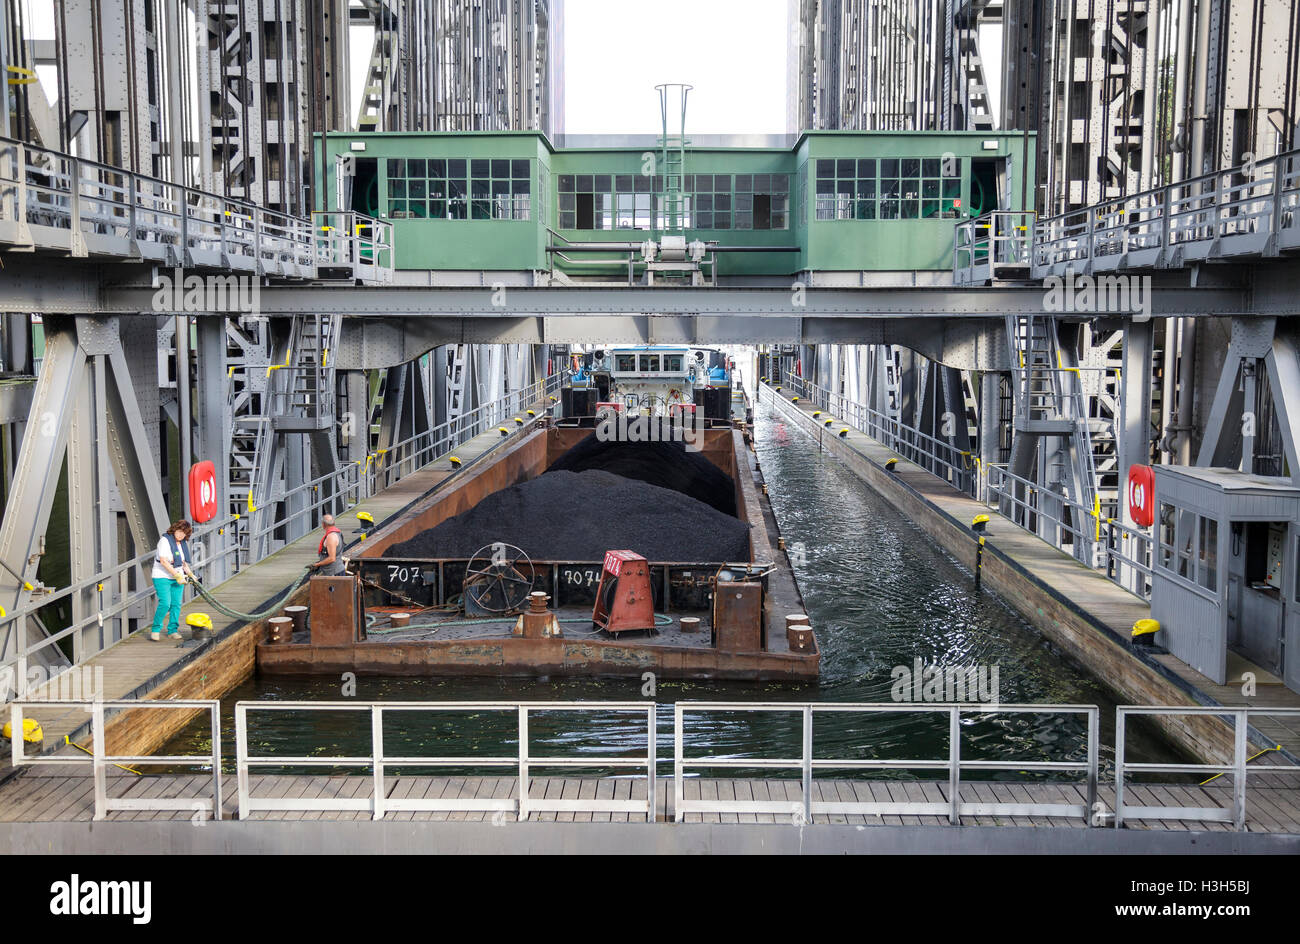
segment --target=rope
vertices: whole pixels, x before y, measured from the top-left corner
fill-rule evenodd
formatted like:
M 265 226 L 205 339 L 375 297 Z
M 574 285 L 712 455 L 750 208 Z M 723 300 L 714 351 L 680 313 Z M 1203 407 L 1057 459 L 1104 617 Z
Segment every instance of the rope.
M 309 566 L 304 568 L 302 575 L 291 585 L 275 598 L 276 602 L 264 610 L 256 613 L 243 613 L 232 609 L 217 601 L 201 583 L 195 581 L 194 586 L 199 595 L 220 612 L 231 619 L 249 622 L 255 622 L 269 617 L 280 609 L 280 601 L 290 596 L 306 583 L 315 569 Z

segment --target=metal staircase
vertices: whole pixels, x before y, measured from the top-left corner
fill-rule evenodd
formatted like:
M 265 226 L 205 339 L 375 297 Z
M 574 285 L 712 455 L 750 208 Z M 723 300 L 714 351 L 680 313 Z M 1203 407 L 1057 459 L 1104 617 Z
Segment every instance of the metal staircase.
M 271 427 L 277 432 L 313 432 L 331 428 L 335 422 L 335 380 L 331 349 L 337 337 L 340 320 L 338 315 L 316 314 L 294 317 L 285 364 L 270 366 L 272 374 L 269 381 Z
M 1094 510 L 1103 499 L 1114 501 L 1115 495 L 1104 496 L 1099 479 L 1099 461 L 1109 461 L 1104 451 L 1100 457 L 1094 440 L 1107 424 L 1091 417 L 1078 362 L 1073 351 L 1059 345 L 1054 321 L 1048 317 L 1026 316 L 1007 316 L 1007 331 L 1013 362 L 1013 392 L 1016 403 L 1014 425 L 1018 432 L 1042 436 L 1068 437 L 1069 469 L 1042 470 L 1039 482 L 1060 482 L 1071 499 Z

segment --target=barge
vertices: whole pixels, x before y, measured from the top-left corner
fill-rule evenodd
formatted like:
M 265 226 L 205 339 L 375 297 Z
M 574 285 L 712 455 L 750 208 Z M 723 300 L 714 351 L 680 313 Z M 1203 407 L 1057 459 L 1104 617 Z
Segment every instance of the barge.
M 681 377 L 626 377 L 628 363 L 650 349 L 599 352 L 548 413 L 503 436 L 497 446 L 371 534 L 350 553 L 344 575 L 311 578 L 306 626 L 258 644 L 257 669 L 267 674 L 357 674 L 397 676 L 638 677 L 651 672 L 658 678 L 813 681 L 819 676 L 820 652 L 763 487 L 746 417 L 747 403 L 715 369 L 707 380 L 700 366 L 710 355 L 672 356 L 671 365 L 692 361 L 699 381 L 683 387 Z M 482 530 L 480 550 L 421 554 L 409 551 L 429 534 L 513 490 L 553 474 L 556 463 L 635 428 L 642 419 L 656 442 L 677 441 L 726 478 L 726 507 L 747 531 L 740 559 L 712 559 L 687 552 L 664 557 L 615 542 L 577 558 L 555 552 L 534 534 L 531 553 L 520 547 L 507 519 Z M 654 462 L 655 450 L 635 441 L 620 446 L 622 460 L 643 448 L 646 462 Z M 664 397 L 652 389 L 657 383 L 678 392 Z M 608 376 L 611 401 L 599 401 Z M 701 519 L 719 512 L 702 505 Z

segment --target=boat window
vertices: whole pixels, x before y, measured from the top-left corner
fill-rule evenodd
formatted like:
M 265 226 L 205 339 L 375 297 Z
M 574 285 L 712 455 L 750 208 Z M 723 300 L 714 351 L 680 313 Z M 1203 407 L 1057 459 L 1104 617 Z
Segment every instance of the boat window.
M 642 372 L 658 372 L 660 359 L 658 354 L 643 354 L 640 359 Z
M 616 370 L 620 372 L 634 372 L 636 369 L 636 356 L 632 354 L 618 354 L 615 359 L 616 361 Z
M 664 356 L 664 370 L 668 372 L 680 373 L 683 369 L 683 356 L 679 354 L 670 354 Z

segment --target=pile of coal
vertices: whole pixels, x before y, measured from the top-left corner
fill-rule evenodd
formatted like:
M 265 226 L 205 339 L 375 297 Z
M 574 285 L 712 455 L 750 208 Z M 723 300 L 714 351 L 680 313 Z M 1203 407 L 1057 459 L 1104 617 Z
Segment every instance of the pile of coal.
M 401 558 L 469 558 L 483 547 L 498 542 L 514 545 L 536 560 L 594 562 L 602 560 L 606 550 L 630 549 L 655 562 L 719 563 L 749 560 L 747 524 L 679 491 L 594 468 L 579 472 L 552 469 L 541 476 L 489 495 L 468 510 L 408 540 L 388 547 L 383 556 Z
M 587 437 L 559 457 L 549 468 L 547 474 L 561 471 L 580 472 L 595 469 L 676 491 L 702 502 L 727 515 L 736 516 L 735 494 L 732 479 L 699 452 L 688 450 L 684 441 L 633 442 L 601 439 L 596 434 Z

